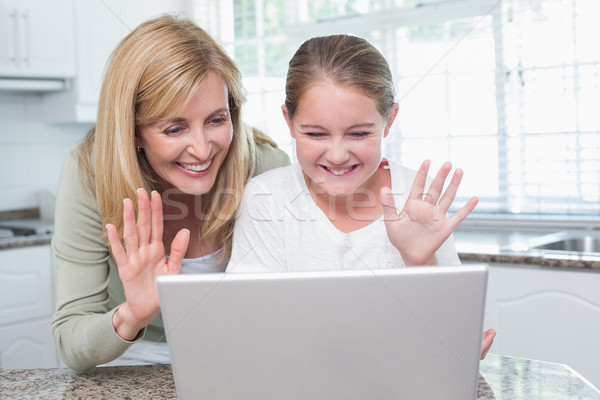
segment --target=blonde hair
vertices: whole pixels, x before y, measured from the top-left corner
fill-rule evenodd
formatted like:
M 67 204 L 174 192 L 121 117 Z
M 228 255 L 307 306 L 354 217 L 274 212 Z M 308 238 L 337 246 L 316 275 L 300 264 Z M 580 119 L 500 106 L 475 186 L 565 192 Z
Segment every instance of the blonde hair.
M 193 94 L 193 90 L 210 74 L 214 74 L 223 80 L 228 90 L 228 99 L 233 130 L 233 138 L 227 155 L 218 172 L 213 188 L 205 195 L 208 207 L 202 224 L 201 239 L 210 244 L 222 244 L 224 250 L 221 262 L 229 257 L 235 212 L 239 204 L 244 186 L 252 173 L 256 157 L 256 142 L 273 144 L 265 136 L 254 132 L 242 122 L 241 107 L 245 99 L 240 73 L 232 60 L 208 33 L 188 19 L 166 15 L 143 23 L 124 38 L 113 53 L 106 70 L 99 99 L 97 121 L 86 137 L 80 148 L 80 163 L 84 179 L 96 195 L 104 224 L 114 224 L 122 236 L 123 231 L 122 208 L 124 198 L 136 199 L 136 190 L 141 187 L 149 191 L 158 189 L 154 173 L 142 153 L 136 151 L 135 136 L 137 127 L 151 124 L 165 117 L 168 113 L 182 108 Z
M 381 53 L 367 41 L 359 37 L 344 34 L 311 38 L 300 46 L 290 61 L 286 81 L 286 96 L 285 103 L 289 117 L 293 119 L 301 97 L 312 85 L 323 81 L 330 80 L 338 84 L 354 88 L 375 101 L 379 112 L 387 118 L 392 109 L 394 102 L 395 93 L 392 76 L 388 63 Z

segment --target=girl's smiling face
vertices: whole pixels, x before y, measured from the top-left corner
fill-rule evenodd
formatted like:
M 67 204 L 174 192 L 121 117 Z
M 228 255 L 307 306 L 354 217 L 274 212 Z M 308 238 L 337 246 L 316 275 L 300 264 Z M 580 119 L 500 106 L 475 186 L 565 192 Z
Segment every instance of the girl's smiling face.
M 138 146 L 142 148 L 149 165 L 160 178 L 163 189 L 175 188 L 186 194 L 201 195 L 210 191 L 214 184 L 217 174 L 227 155 L 233 136 L 233 128 L 230 117 L 228 103 L 228 91 L 224 81 L 215 75 L 210 75 L 195 91 L 189 102 L 180 110 L 153 124 L 141 127 L 136 141 Z
M 375 101 L 354 88 L 336 84 L 330 81 L 323 81 L 311 86 L 302 94 L 292 121 L 283 105 L 283 112 L 292 136 L 296 139 L 296 148 L 298 161 L 302 168 L 310 190 L 314 193 L 317 187 L 330 196 L 348 196 L 359 190 L 370 191 L 378 198 L 379 190 L 372 178 L 377 170 L 382 158 L 382 139 L 387 136 L 397 112 L 396 103 L 387 119 L 378 111 Z

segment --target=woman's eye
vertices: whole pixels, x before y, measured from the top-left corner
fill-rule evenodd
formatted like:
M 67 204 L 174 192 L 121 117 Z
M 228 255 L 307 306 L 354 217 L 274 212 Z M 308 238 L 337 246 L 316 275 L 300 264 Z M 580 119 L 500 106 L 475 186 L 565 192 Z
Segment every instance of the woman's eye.
M 168 135 L 175 135 L 179 133 L 184 129 L 183 127 L 175 126 L 176 127 L 171 127 L 164 130 L 163 133 L 167 134 Z
M 228 116 L 224 114 L 215 117 L 209 120 L 209 123 L 215 125 L 221 125 L 228 121 Z

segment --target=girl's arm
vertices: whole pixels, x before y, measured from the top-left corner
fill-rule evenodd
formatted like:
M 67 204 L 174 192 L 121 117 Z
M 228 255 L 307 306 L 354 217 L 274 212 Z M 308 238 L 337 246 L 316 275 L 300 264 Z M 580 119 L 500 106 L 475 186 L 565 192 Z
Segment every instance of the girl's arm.
M 430 185 L 429 190 L 425 193 L 425 185 L 430 164 L 428 160 L 423 162 L 416 176 L 403 209 L 399 213 L 396 209 L 393 196 L 390 189 L 386 187 L 381 190 L 380 198 L 384 211 L 384 219 L 389 240 L 398 250 L 407 266 L 416 265 L 433 265 L 438 264 L 434 254 L 450 236 L 454 230 L 467 216 L 474 208 L 479 200 L 475 197 L 471 198 L 464 207 L 459 210 L 452 216 L 448 218 L 447 213 L 454 199 L 462 177 L 462 170 L 456 170 L 446 190 L 442 190 L 452 166 L 450 162 L 444 163 Z

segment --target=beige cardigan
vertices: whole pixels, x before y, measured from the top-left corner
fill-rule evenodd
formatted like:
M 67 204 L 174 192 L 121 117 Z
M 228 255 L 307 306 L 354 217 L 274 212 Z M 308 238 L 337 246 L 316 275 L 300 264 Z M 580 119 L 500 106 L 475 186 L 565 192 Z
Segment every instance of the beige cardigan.
M 52 247 L 56 255 L 57 299 L 57 308 L 52 321 L 53 334 L 63 361 L 75 371 L 81 373 L 91 368 L 118 358 L 133 342 L 124 340 L 116 334 L 112 325 L 112 316 L 117 306 L 126 301 L 115 261 L 110 255 L 107 244 L 103 238 L 103 224 L 96 198 L 91 195 L 83 186 L 78 171 L 78 151 L 74 150 L 67 159 L 63 167 L 56 203 L 55 232 L 52 241 Z M 260 146 L 260 155 L 255 175 L 270 169 L 289 164 L 289 157 L 282 151 L 268 145 Z M 165 341 L 162 319 L 160 315 L 144 329 L 136 340 Z

